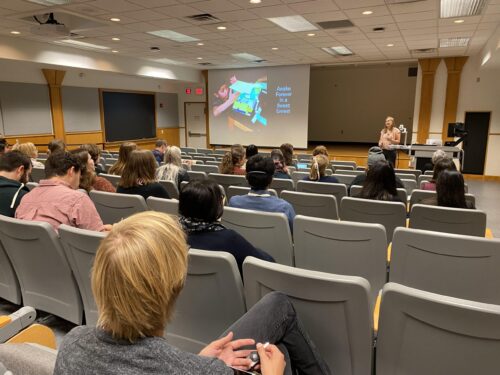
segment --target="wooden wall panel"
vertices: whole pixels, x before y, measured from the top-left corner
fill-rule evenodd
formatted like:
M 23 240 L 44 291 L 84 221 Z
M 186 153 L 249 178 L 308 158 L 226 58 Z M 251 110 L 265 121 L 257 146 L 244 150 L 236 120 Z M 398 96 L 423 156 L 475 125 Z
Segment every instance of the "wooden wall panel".
M 51 134 L 37 134 L 35 135 L 27 135 L 7 136 L 6 138 L 8 143 L 11 145 L 15 144 L 17 140 L 17 142 L 22 143 L 31 142 L 35 144 L 40 152 L 44 152 L 47 150 L 47 146 L 50 141 L 54 139 L 54 136 Z
M 451 123 L 456 122 L 456 117 L 460 87 L 461 74 L 463 66 L 464 66 L 468 58 L 466 55 L 461 57 L 452 57 L 444 59 L 447 69 L 447 80 L 446 95 L 443 121 L 442 136 L 443 141 L 452 140 L 454 138 L 448 138 L 447 135 L 448 124 Z
M 96 131 L 94 132 L 80 132 L 66 133 L 66 142 L 69 149 L 77 148 L 80 145 L 86 143 L 95 143 L 99 145 L 103 142 L 103 135 L 101 131 Z
M 66 72 L 65 71 L 50 69 L 41 69 L 44 75 L 48 84 L 51 107 L 52 118 L 53 124 L 54 134 L 57 139 L 65 140 L 64 115 L 63 117 L 62 101 L 61 86 Z
M 158 138 L 164 139 L 167 141 L 168 145 L 174 145 L 180 147 L 180 128 L 160 128 L 162 129 L 157 129 L 157 134 Z
M 419 114 L 417 143 L 424 143 L 428 137 L 429 133 L 431 115 L 435 73 L 438 66 L 442 58 L 430 58 L 428 59 L 420 59 L 419 62 L 421 68 L 422 74 L 421 96 Z

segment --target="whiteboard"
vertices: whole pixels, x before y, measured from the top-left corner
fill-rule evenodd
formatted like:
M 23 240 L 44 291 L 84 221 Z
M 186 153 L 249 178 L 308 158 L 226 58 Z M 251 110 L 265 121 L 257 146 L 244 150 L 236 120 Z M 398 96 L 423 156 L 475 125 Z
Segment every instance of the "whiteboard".
M 67 132 L 101 131 L 101 124 L 99 102 L 99 93 L 97 88 L 69 87 L 62 87 L 62 102 L 65 130 Z

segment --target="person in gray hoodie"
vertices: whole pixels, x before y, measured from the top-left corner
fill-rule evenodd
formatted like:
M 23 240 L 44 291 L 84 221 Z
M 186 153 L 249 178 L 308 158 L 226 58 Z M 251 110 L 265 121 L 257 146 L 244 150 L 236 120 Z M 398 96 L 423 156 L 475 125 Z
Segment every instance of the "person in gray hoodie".
M 23 196 L 29 192 L 29 190 L 26 186 L 31 172 L 31 162 L 29 157 L 18 151 L 13 151 L 0 155 L 0 214 L 5 216 L 14 217 L 17 208 Z

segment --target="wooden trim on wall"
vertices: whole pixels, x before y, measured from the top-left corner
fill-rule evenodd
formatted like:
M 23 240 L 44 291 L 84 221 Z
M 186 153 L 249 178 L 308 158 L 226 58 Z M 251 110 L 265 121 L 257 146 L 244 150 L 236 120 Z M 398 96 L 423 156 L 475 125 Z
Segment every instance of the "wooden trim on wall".
M 17 140 L 20 143 L 32 142 L 36 145 L 39 151 L 47 151 L 47 146 L 50 141 L 54 139 L 54 134 L 33 134 L 31 135 L 9 135 L 5 136 L 6 140 L 11 145 L 15 144 Z
M 204 76 L 205 86 L 205 98 L 206 96 L 205 105 L 205 109 L 206 131 L 206 148 L 210 148 L 210 135 L 209 122 L 208 101 L 208 94 L 209 96 L 208 89 L 208 70 L 203 70 L 202 73 L 203 78 Z
M 442 140 L 445 141 L 452 140 L 452 138 L 448 138 L 447 135 L 448 124 L 451 123 L 456 122 L 456 117 L 460 88 L 461 72 L 468 58 L 466 55 L 461 57 L 455 57 L 443 58 L 447 68 L 447 82 L 445 103 L 444 112 L 442 132 Z
M 82 132 L 72 132 L 66 133 L 66 143 L 69 145 L 75 145 L 73 146 L 69 146 L 69 148 L 77 148 L 80 144 L 92 143 L 99 144 L 103 142 L 103 136 L 102 131 L 86 131 Z
M 422 73 L 421 96 L 419 112 L 417 140 L 418 143 L 425 143 L 425 141 L 428 137 L 429 132 L 431 115 L 435 73 L 441 61 L 441 58 L 430 58 L 428 59 L 419 59 L 419 63 L 421 68 Z
M 158 138 L 164 139 L 166 140 L 168 145 L 172 145 L 180 147 L 180 128 L 178 127 L 176 128 L 157 128 L 157 134 Z
M 64 117 L 63 113 L 62 100 L 61 86 L 65 76 L 66 71 L 51 69 L 42 69 L 43 74 L 47 82 L 49 89 L 49 93 L 51 110 L 53 126 L 53 132 L 56 139 L 60 139 L 66 141 L 65 136 Z

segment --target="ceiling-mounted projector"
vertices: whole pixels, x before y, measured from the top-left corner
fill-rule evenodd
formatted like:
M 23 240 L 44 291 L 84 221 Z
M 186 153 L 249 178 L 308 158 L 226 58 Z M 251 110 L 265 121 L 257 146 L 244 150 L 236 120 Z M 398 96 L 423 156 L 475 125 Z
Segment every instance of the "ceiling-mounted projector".
M 46 17 L 45 21 L 41 21 L 37 16 L 33 16 L 34 20 L 36 20 L 39 24 L 31 27 L 30 32 L 35 35 L 46 37 L 68 37 L 71 33 L 69 29 L 63 24 L 58 22 L 54 17 L 54 13 L 50 13 L 45 15 L 41 17 Z

